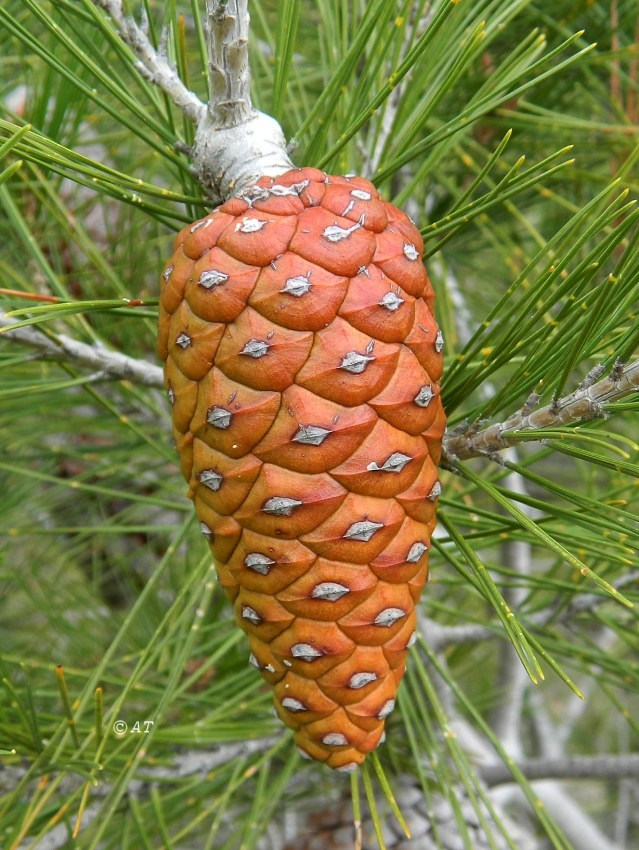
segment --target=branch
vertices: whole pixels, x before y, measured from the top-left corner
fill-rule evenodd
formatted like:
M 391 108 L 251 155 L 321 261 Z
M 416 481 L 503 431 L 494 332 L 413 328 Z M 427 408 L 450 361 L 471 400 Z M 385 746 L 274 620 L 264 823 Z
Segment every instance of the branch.
M 574 847 L 580 850 L 622 850 L 606 838 L 587 812 L 579 806 L 559 783 L 551 782 L 534 784 L 533 789 L 539 806 L 547 809 L 558 824 L 561 831 L 568 834 L 578 832 L 580 836 L 574 842 Z M 459 745 L 472 759 L 473 766 L 481 782 L 484 778 L 484 771 L 488 772 L 492 769 L 506 769 L 501 761 L 496 759 L 493 747 L 486 737 L 468 720 L 461 716 L 453 700 L 453 693 L 438 671 L 434 671 L 425 654 L 420 652 L 421 660 L 428 666 L 428 673 L 443 705 L 447 722 L 441 726 L 444 734 L 453 733 Z M 498 809 L 502 810 L 508 806 L 508 812 L 512 811 L 510 804 L 513 800 L 521 805 L 522 817 L 516 817 L 513 826 L 523 828 L 531 812 L 530 803 L 525 797 L 520 786 L 512 781 L 512 773 L 508 770 L 509 776 L 505 785 L 489 792 L 490 802 Z M 522 834 L 512 836 L 514 840 L 512 845 L 522 850 L 538 846 L 536 842 L 526 843 Z M 508 752 L 507 756 L 520 766 L 520 760 Z M 441 665 L 447 669 L 446 658 L 441 657 Z M 557 800 L 561 800 L 561 806 L 554 805 Z M 510 833 L 512 828 L 509 823 L 507 827 Z
M 590 386 L 583 386 L 571 394 L 554 401 L 549 405 L 531 413 L 527 408 L 512 415 L 504 422 L 495 424 L 481 431 L 470 430 L 465 433 L 448 435 L 444 440 L 445 455 L 449 463 L 459 459 L 490 455 L 521 442 L 516 433 L 523 430 L 540 430 L 539 440 L 544 440 L 543 429 L 582 422 L 604 416 L 603 405 L 620 399 L 639 390 L 639 360 L 621 368 L 616 365 L 611 374 Z
M 49 338 L 39 331 L 29 326 L 5 331 L 1 335 L 21 344 L 26 345 L 37 350 L 42 358 L 73 363 L 100 372 L 105 380 L 122 379 L 152 387 L 164 387 L 162 368 L 144 360 L 133 358 L 117 352 L 84 343 L 62 334 Z M 0 310 L 0 328 L 9 328 L 18 322 L 6 317 L 4 311 Z
M 251 118 L 254 113 L 250 96 L 250 73 L 248 59 L 248 47 L 249 25 L 248 0 L 233 0 L 226 2 L 219 0 L 206 0 L 207 24 L 206 28 L 209 62 L 209 115 L 217 127 L 234 127 Z
M 519 760 L 516 765 L 530 781 L 550 779 L 560 779 L 573 780 L 578 779 L 617 780 L 623 778 L 639 778 L 639 754 L 617 755 L 603 755 L 529 759 Z M 506 763 L 495 762 L 480 767 L 478 773 L 488 786 L 495 786 L 516 781 Z
M 543 616 L 534 618 L 536 623 L 544 629 L 552 623 L 563 623 L 582 613 L 591 612 L 603 604 L 610 601 L 610 595 L 603 593 L 582 593 L 575 595 L 570 604 L 563 608 L 561 600 L 555 602 Z M 620 591 L 628 586 L 639 582 L 639 570 L 632 570 L 611 583 L 614 588 Z
M 497 632 L 479 624 L 473 623 L 466 625 L 454 626 L 444 625 L 424 615 L 419 608 L 417 613 L 419 626 L 419 630 L 423 635 L 434 652 L 438 653 L 453 645 L 475 644 L 482 641 L 503 637 L 502 632 Z
M 122 41 L 130 47 L 139 60 L 135 66 L 140 75 L 160 88 L 187 117 L 191 122 L 197 125 L 205 114 L 206 108 L 199 98 L 183 84 L 176 71 L 171 65 L 165 52 L 165 48 L 161 45 L 158 51 L 153 47 L 144 29 L 136 24 L 133 18 L 125 15 L 122 6 L 122 0 L 93 0 L 94 4 L 104 9 L 113 21 Z
M 203 750 L 189 750 L 183 753 L 173 753 L 171 765 L 145 768 L 141 767 L 139 771 L 139 778 L 146 783 L 157 780 L 176 780 L 197 774 L 204 778 L 214 770 L 222 766 L 227 765 L 236 760 L 265 752 L 277 744 L 281 736 L 276 735 L 246 741 L 216 744 L 209 749 Z
M 421 850 L 456 850 L 460 847 L 485 848 L 489 846 L 500 849 L 507 846 L 500 833 L 504 826 L 510 837 L 509 846 L 522 850 L 538 850 L 540 845 L 526 826 L 516 822 L 499 806 L 491 805 L 492 813 L 484 808 L 482 812 L 483 824 L 478 818 L 476 807 L 463 784 L 451 776 L 451 788 L 449 792 L 433 787 L 426 796 L 419 780 L 407 772 L 393 777 L 392 790 L 398 807 L 404 816 L 412 838 L 408 842 L 401 826 L 387 804 L 387 797 L 381 788 L 377 788 L 374 799 L 379 815 L 384 844 L 387 850 L 405 850 L 417 848 Z M 341 783 L 325 783 L 319 787 L 316 777 L 308 770 L 295 776 L 296 797 L 292 797 L 285 808 L 274 811 L 263 840 L 257 845 L 261 848 L 365 848 L 369 850 L 380 846 L 370 809 L 361 813 L 359 836 L 355 837 L 352 803 L 348 786 Z M 498 829 L 492 811 L 501 822 Z M 426 765 L 424 771 L 430 781 L 430 773 Z M 462 833 L 466 838 L 466 844 L 461 839 Z
M 517 441 L 514 435 L 518 429 L 544 428 L 555 425 L 587 420 L 601 415 L 601 404 L 616 400 L 639 390 L 639 360 L 624 368 L 618 381 L 609 376 L 588 389 L 583 389 L 561 399 L 556 405 L 557 412 L 551 412 L 553 404 L 527 416 L 522 413 L 515 414 L 502 424 L 493 426 L 483 431 L 458 435 L 451 434 L 444 438 L 445 456 L 449 462 L 462 458 L 487 455 L 508 447 Z M 103 373 L 105 380 L 125 379 L 142 385 L 159 388 L 163 387 L 162 369 L 146 360 L 133 358 L 116 352 L 86 344 L 62 334 L 51 339 L 33 328 L 24 327 L 5 331 L 0 335 L 38 350 L 42 358 L 73 363 Z M 18 323 L 10 319 L 0 309 L 0 330 Z M 462 634 L 456 637 L 451 633 L 452 643 L 467 642 Z M 506 430 L 513 432 L 513 436 L 503 435 Z M 481 640 L 482 633 L 478 632 L 474 637 Z M 518 425 L 510 424 L 517 421 Z
M 248 0 L 206 0 L 208 49 L 209 53 L 209 106 L 198 126 L 192 153 L 195 173 L 208 196 L 214 203 L 256 183 L 261 176 L 278 176 L 294 167 L 287 153 L 285 139 L 279 123 L 270 116 L 253 109 L 250 97 L 250 72 L 248 62 L 248 35 L 249 27 Z
M 606 837 L 588 813 L 578 805 L 561 784 L 555 781 L 536 782 L 533 788 L 538 804 L 546 809 L 557 823 L 561 831 L 573 840 L 574 847 L 580 850 L 622 850 L 619 846 Z M 446 710 L 448 725 L 454 733 L 461 747 L 472 756 L 476 771 L 482 780 L 490 770 L 507 770 L 502 762 L 496 760 L 493 748 L 486 738 L 467 720 L 461 716 L 455 706 L 444 695 L 451 692 L 438 673 L 434 680 Z M 508 771 L 509 777 L 504 785 L 490 792 L 491 802 L 501 808 L 514 801 L 521 804 L 522 812 L 530 814 L 530 804 L 519 785 L 512 782 L 512 773 Z M 515 846 L 520 850 L 524 848 L 523 841 L 516 841 Z M 523 819 L 517 818 L 516 824 L 525 823 Z M 440 662 L 446 667 L 446 661 L 443 657 Z M 520 760 L 515 758 L 517 765 L 521 767 Z
M 194 144 L 191 151 L 194 172 L 212 205 L 216 205 L 233 194 L 254 184 L 264 175 L 275 177 L 294 167 L 286 151 L 286 143 L 279 123 L 271 117 L 253 109 L 250 97 L 250 72 L 248 60 L 248 0 L 206 0 L 206 24 L 209 58 L 210 97 L 208 108 L 183 83 L 169 61 L 163 45 L 157 51 L 148 39 L 143 20 L 142 26 L 124 14 L 122 0 L 91 0 L 95 5 L 105 10 L 113 22 L 121 40 L 130 47 L 138 60 L 135 64 L 138 73 L 164 91 L 172 101 L 197 127 Z

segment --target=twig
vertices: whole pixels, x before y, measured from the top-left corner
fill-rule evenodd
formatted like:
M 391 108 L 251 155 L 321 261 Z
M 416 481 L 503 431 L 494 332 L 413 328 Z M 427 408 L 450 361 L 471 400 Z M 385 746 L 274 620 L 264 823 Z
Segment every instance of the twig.
M 141 75 L 164 91 L 170 99 L 194 124 L 198 124 L 206 111 L 206 107 L 195 94 L 186 87 L 162 50 L 156 51 L 142 28 L 136 24 L 133 18 L 125 15 L 122 6 L 122 0 L 93 0 L 94 4 L 104 9 L 113 21 L 122 41 L 128 45 L 137 57 L 136 69 Z
M 611 600 L 607 594 L 579 593 L 572 600 L 562 611 L 562 604 L 561 600 L 552 605 L 548 611 L 544 613 L 543 617 L 536 618 L 538 625 L 545 628 L 552 623 L 562 623 L 570 620 L 580 613 L 591 612 L 601 605 Z M 632 570 L 611 583 L 619 592 L 624 588 L 639 582 L 639 570 Z M 560 611 L 559 616 L 555 615 Z
M 557 781 L 536 782 L 533 789 L 540 805 L 547 809 L 558 824 L 560 829 L 570 837 L 574 835 L 574 846 L 580 850 L 622 850 L 604 835 L 589 814 L 577 804 Z M 481 779 L 492 770 L 509 774 L 503 783 L 512 783 L 512 774 L 501 760 L 497 760 L 489 742 L 470 722 L 460 715 L 452 700 L 445 697 L 451 691 L 441 678 L 435 680 L 439 695 L 443 702 L 449 723 L 460 745 L 473 759 L 476 771 Z M 508 806 L 510 811 L 510 803 L 517 802 L 525 816 L 516 820 L 523 826 L 530 811 L 528 802 L 518 784 L 505 784 L 490 791 L 491 802 L 501 808 Z M 524 844 L 519 840 L 516 845 L 519 850 L 523 850 Z M 442 665 L 446 666 L 445 658 L 441 658 Z M 520 767 L 520 759 L 515 759 Z
M 249 27 L 248 0 L 206 0 L 206 13 L 210 84 L 209 105 L 198 127 L 192 152 L 194 171 L 211 201 L 215 202 L 256 183 L 262 175 L 277 176 L 294 167 L 286 151 L 286 143 L 279 123 L 270 116 L 253 109 L 250 97 L 250 75 L 248 63 L 248 35 Z
M 633 797 L 636 791 L 639 791 L 639 784 L 636 779 L 623 778 L 619 781 L 617 790 L 618 796 L 614 822 L 613 834 L 617 843 L 623 846 L 627 846 L 628 840 L 628 835 L 636 806 L 633 806 Z M 619 723 L 618 732 L 620 752 L 628 755 L 630 743 L 630 730 L 626 721 Z
M 449 434 L 444 440 L 445 452 L 449 461 L 493 454 L 522 441 L 516 433 L 523 430 L 540 430 L 539 440 L 544 440 L 543 429 L 565 425 L 570 425 L 604 416 L 603 405 L 620 399 L 639 390 L 639 359 L 622 368 L 616 369 L 608 376 L 590 386 L 584 387 L 533 412 L 520 411 L 510 416 L 506 421 L 492 425 L 483 430 L 454 436 Z
M 62 334 L 50 338 L 29 326 L 6 331 L 0 336 L 0 340 L 4 337 L 36 349 L 42 358 L 74 363 L 101 373 L 105 380 L 124 379 L 151 387 L 163 387 L 163 374 L 161 368 L 144 360 L 135 358 L 104 348 L 100 348 L 84 343 Z M 4 312 L 0 309 L 0 328 L 9 328 L 17 322 L 5 316 Z
M 232 0 L 228 3 L 217 0 L 207 0 L 207 32 L 209 80 L 209 99 L 208 110 L 211 117 L 217 127 L 234 127 L 251 118 L 254 112 L 250 95 L 250 73 L 248 59 L 248 47 L 249 25 L 248 0 Z
M 211 771 L 236 759 L 246 758 L 267 751 L 278 739 L 272 736 L 260 739 L 217 745 L 207 750 L 195 750 L 175 754 L 170 765 L 154 767 L 147 770 L 140 770 L 139 777 L 130 781 L 126 791 L 129 797 L 146 798 L 158 782 L 177 781 L 189 776 L 200 775 L 203 779 Z M 68 827 L 63 823 L 52 828 L 37 845 L 43 850 L 60 850 L 68 845 Z M 85 809 L 83 819 L 84 830 L 102 812 L 102 805 L 98 802 L 94 802 Z M 105 798 L 112 790 L 111 782 L 102 780 L 91 789 L 91 798 Z M 7 788 L 14 787 L 26 772 L 23 768 L 5 768 L 5 773 L 9 772 L 11 782 L 7 784 Z M 71 776 L 63 780 L 70 793 L 76 788 L 78 777 Z M 18 850 L 25 850 L 33 844 L 25 842 L 19 845 Z
M 559 719 L 553 721 L 553 736 L 551 741 L 544 741 L 543 747 L 540 747 L 542 757 L 553 758 L 564 757 L 570 742 L 574 739 L 575 729 L 579 729 L 583 722 L 582 728 L 589 728 L 590 724 L 588 715 L 591 711 L 596 694 L 600 687 L 599 677 L 592 676 L 580 682 L 583 699 L 572 693 L 566 695 L 563 701 L 561 715 Z M 618 649 L 618 636 L 613 629 L 595 625 L 589 632 L 589 638 L 597 647 L 602 656 L 612 656 Z
M 170 765 L 153 767 L 148 769 L 140 769 L 139 778 L 146 783 L 157 779 L 166 780 L 176 780 L 197 774 L 204 777 L 218 767 L 229 764 L 236 759 L 245 758 L 257 753 L 263 753 L 276 744 L 280 736 L 269 736 L 261 738 L 225 744 L 216 744 L 211 749 L 201 750 L 189 750 L 183 753 L 174 754 Z
M 169 61 L 164 48 L 155 49 L 142 26 L 124 14 L 122 0 L 91 0 L 95 5 L 105 10 L 113 22 L 122 41 L 129 46 L 137 58 L 135 66 L 140 75 L 162 89 L 170 99 L 197 127 L 194 144 L 189 152 L 193 162 L 193 172 L 201 184 L 211 204 L 215 205 L 256 182 L 262 175 L 277 176 L 293 168 L 280 125 L 271 117 L 253 109 L 250 97 L 250 73 L 248 61 L 248 0 L 206 0 L 206 8 L 210 93 L 207 107 L 183 83 Z
M 605 755 L 562 757 L 555 759 L 551 758 L 525 759 L 517 762 L 518 767 L 529 781 L 549 779 L 589 779 L 604 780 L 639 777 L 639 754 L 617 755 Z M 515 781 L 507 765 L 497 762 L 478 768 L 479 775 L 488 786 L 495 786 Z

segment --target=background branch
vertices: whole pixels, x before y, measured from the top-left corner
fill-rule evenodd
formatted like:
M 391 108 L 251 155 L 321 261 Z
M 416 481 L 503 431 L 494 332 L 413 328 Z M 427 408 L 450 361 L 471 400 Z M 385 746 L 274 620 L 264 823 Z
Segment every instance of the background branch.
M 611 755 L 603 755 L 572 757 L 523 759 L 517 761 L 517 766 L 529 780 L 556 779 L 577 779 L 616 780 L 620 778 L 639 778 L 639 754 Z M 481 767 L 479 772 L 486 785 L 493 786 L 516 781 L 505 763 L 495 763 Z
M 246 759 L 265 752 L 278 741 L 272 736 L 259 739 L 217 745 L 206 750 L 195 749 L 182 753 L 176 753 L 170 765 L 164 765 L 151 768 L 142 772 L 140 778 L 133 779 L 128 786 L 126 795 L 141 799 L 148 797 L 159 783 L 176 782 L 185 777 L 199 775 L 204 779 L 210 772 L 235 759 Z M 102 807 L 95 800 L 104 798 L 111 792 L 112 784 L 106 780 L 95 784 L 91 790 L 91 798 L 94 802 L 84 810 L 82 821 L 85 830 L 100 813 Z M 68 845 L 69 834 L 67 824 L 63 823 L 54 827 L 39 844 L 40 850 L 61 850 Z M 26 772 L 24 768 L 9 767 L 0 773 L 0 790 L 9 789 L 23 779 Z M 80 781 L 76 776 L 65 781 L 65 790 L 71 791 L 76 789 Z M 26 850 L 31 845 L 28 841 L 19 845 L 18 850 Z
M 522 742 L 522 728 L 524 700 L 531 683 L 527 672 L 517 657 L 515 650 L 510 641 L 501 641 L 498 645 L 497 673 L 495 685 L 498 698 L 490 714 L 490 723 L 497 737 L 512 756 L 518 759 L 523 755 Z M 532 548 L 529 541 L 512 538 L 507 539 L 501 548 L 501 561 L 503 565 L 524 578 L 533 568 Z M 504 598 L 512 610 L 518 611 L 525 603 L 527 592 L 523 582 L 519 585 L 504 589 Z M 505 479 L 505 485 L 511 490 L 522 495 L 527 495 L 527 483 L 521 474 L 511 469 Z M 517 452 L 515 448 L 509 448 L 506 453 L 512 461 L 517 461 Z M 527 505 L 522 505 L 522 510 L 532 519 L 533 510 Z
M 488 785 L 497 786 L 497 782 L 490 783 L 486 777 L 494 770 L 495 776 L 508 774 L 503 786 L 493 788 L 490 792 L 491 802 L 501 808 L 505 808 L 512 814 L 511 807 L 514 802 L 524 817 L 516 817 L 517 822 L 523 824 L 530 815 L 529 803 L 525 798 L 519 785 L 512 783 L 512 774 L 487 740 L 458 710 L 450 690 L 442 677 L 427 664 L 448 718 L 448 722 L 462 748 L 473 757 L 477 774 Z M 561 784 L 555 781 L 538 781 L 532 787 L 540 804 L 549 812 L 561 829 L 572 840 L 575 850 L 622 850 L 619 846 L 608 839 L 588 813 L 565 790 Z M 516 758 L 517 764 L 528 778 L 532 779 L 522 765 L 536 761 Z M 544 759 L 547 763 L 564 761 L 564 756 Z M 518 850 L 523 850 L 524 844 L 521 840 L 516 844 Z M 440 662 L 443 669 L 449 668 L 444 658 Z M 522 830 L 521 838 L 529 833 Z M 421 658 L 426 661 L 425 653 Z
M 419 629 L 435 653 L 445 650 L 449 646 L 457 645 L 474 644 L 480 641 L 502 638 L 502 634 L 479 624 L 474 623 L 458 626 L 452 626 L 444 625 L 426 616 L 420 609 L 418 615 Z

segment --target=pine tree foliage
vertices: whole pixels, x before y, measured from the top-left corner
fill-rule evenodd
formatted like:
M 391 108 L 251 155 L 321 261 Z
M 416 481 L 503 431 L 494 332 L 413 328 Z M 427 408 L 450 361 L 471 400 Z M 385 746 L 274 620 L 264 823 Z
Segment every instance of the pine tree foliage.
M 639 837 L 639 669 L 637 651 L 639 455 L 636 432 L 639 344 L 639 178 L 639 14 L 631 0 L 557 0 L 551 5 L 530 0 L 251 0 L 251 63 L 254 105 L 281 121 L 294 162 L 371 177 L 387 198 L 408 210 L 423 234 L 446 344 L 445 400 L 451 437 L 461 444 L 522 410 L 525 416 L 547 407 L 553 424 L 503 432 L 481 457 L 448 453 L 420 632 L 385 744 L 352 782 L 302 760 L 271 712 L 271 697 L 247 662 L 247 650 L 218 585 L 179 475 L 154 351 L 158 278 L 176 231 L 209 208 L 188 163 L 193 124 L 143 75 L 99 2 L 88 0 L 6 0 L 0 7 L 0 550 L 0 843 L 9 848 L 276 848 L 309 846 L 322 815 L 325 846 L 353 846 L 353 822 L 358 847 L 397 846 L 404 818 L 417 847 L 610 848 L 632 847 Z M 146 19 L 152 44 L 163 45 L 184 84 L 206 102 L 207 66 L 201 0 L 127 0 L 126 12 Z M 613 381 L 608 400 L 590 405 L 587 418 L 562 420 L 560 400 L 580 387 L 594 391 L 605 378 Z M 142 369 L 107 367 L 104 352 L 123 353 Z M 614 393 L 626 378 L 636 392 Z M 81 343 L 98 364 L 78 356 Z

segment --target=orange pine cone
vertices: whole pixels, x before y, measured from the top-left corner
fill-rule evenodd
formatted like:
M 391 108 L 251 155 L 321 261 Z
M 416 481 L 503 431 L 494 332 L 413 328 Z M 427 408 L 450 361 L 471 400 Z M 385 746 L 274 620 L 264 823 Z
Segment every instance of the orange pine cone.
M 340 770 L 353 770 L 378 744 L 395 699 L 415 630 L 415 606 L 427 578 L 427 552 L 440 488 L 437 471 L 445 419 L 439 395 L 443 339 L 432 314 L 434 294 L 420 257 L 424 245 L 417 229 L 403 212 L 381 199 L 371 182 L 361 178 L 328 176 L 316 169 L 303 167 L 274 178 L 265 178 L 177 235 L 174 254 L 162 274 L 159 343 L 181 465 L 222 584 L 249 639 L 252 662 L 274 689 L 277 714 L 293 730 L 301 752 Z

